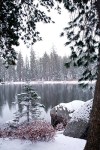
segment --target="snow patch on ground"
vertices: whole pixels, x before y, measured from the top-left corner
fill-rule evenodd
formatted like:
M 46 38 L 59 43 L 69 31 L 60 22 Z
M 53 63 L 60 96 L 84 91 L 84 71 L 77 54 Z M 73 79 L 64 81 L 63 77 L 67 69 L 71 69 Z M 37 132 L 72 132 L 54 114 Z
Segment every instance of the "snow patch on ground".
M 89 100 L 86 102 L 78 109 L 72 114 L 72 118 L 71 118 L 70 122 L 75 121 L 79 121 L 77 120 L 81 119 L 87 122 L 89 121 L 90 113 L 92 106 L 93 100 L 91 100 L 93 99 Z
M 69 137 L 64 136 L 61 132 L 57 132 L 56 136 L 55 134 L 55 139 L 54 141 L 46 142 L 39 142 L 33 143 L 30 141 L 23 140 L 13 139 L 14 140 L 10 139 L 6 138 L 7 139 L 0 138 L 0 150 L 45 150 L 43 149 L 50 150 L 67 150 L 65 149 L 70 150 L 83 150 L 85 145 L 86 141 L 81 139 L 77 139 Z

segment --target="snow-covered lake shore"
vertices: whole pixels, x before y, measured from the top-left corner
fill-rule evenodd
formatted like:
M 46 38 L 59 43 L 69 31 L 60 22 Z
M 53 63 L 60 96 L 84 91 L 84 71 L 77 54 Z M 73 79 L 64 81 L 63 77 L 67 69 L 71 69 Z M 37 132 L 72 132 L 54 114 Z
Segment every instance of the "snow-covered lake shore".
M 85 140 L 73 138 L 64 136 L 61 131 L 60 131 L 56 133 L 55 138 L 53 141 L 45 142 L 40 142 L 32 143 L 31 141 L 23 140 L 16 139 L 12 139 L 4 138 L 6 139 L 0 138 L 0 150 L 45 150 L 43 149 L 50 150 L 67 150 L 65 149 L 70 150 L 83 150 L 86 142 Z
M 73 80 L 71 81 L 31 81 L 28 83 L 33 84 L 77 84 L 86 83 L 84 84 L 88 83 L 91 84 L 95 84 L 96 81 L 95 80 L 91 82 L 90 81 L 86 81 L 78 82 L 78 80 Z M 3 82 L 4 85 L 5 84 L 25 84 L 28 82 L 14 82 L 10 81 L 12 82 Z M 2 83 L 0 83 L 1 86 L 2 84 Z

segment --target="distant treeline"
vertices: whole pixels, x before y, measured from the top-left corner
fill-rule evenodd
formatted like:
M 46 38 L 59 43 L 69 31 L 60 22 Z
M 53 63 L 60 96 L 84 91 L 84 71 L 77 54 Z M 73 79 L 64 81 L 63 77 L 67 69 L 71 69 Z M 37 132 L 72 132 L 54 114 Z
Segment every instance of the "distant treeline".
M 36 80 L 44 81 L 42 80 L 51 81 L 70 80 L 78 79 L 79 78 L 82 71 L 82 68 L 76 68 L 72 67 L 69 69 L 67 69 L 64 65 L 67 61 L 69 58 L 65 56 L 64 57 L 58 56 L 54 49 L 49 56 L 47 53 L 44 53 L 43 57 L 38 59 L 36 58 L 35 53 L 32 49 L 30 53 L 30 58 L 27 57 L 27 55 L 24 61 L 21 51 L 18 55 L 18 60 L 16 65 L 14 66 L 9 66 L 9 67 L 7 70 L 3 64 L 3 61 L 4 60 L 0 59 L 0 79 L 3 81 L 38 81 Z

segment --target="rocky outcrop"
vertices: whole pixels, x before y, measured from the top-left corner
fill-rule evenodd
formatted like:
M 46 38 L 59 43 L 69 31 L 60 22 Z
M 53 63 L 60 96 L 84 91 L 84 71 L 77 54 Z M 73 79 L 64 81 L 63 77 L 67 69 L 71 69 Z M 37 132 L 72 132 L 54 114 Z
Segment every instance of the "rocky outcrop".
M 72 115 L 72 117 L 68 123 L 64 131 L 64 135 L 76 138 L 81 138 L 86 139 L 87 137 L 87 132 L 89 127 L 89 123 L 90 113 L 92 108 L 92 104 L 93 100 L 88 100 L 90 101 L 85 102 L 80 108 L 75 111 L 74 112 Z
M 50 112 L 51 118 L 51 123 L 55 128 L 57 125 L 58 124 L 63 123 L 64 126 L 66 126 L 66 125 L 70 119 L 71 118 L 71 114 L 77 109 L 81 107 L 84 103 L 83 101 L 78 100 L 74 100 L 74 101 L 67 103 L 61 103 L 53 108 L 52 108 Z

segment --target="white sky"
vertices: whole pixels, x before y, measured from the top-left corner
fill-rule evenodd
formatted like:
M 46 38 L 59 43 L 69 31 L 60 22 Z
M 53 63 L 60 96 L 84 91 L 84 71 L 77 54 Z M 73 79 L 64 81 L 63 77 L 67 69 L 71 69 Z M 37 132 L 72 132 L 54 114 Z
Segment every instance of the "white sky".
M 62 29 L 67 26 L 69 19 L 69 15 L 67 11 L 67 10 L 64 9 L 62 5 L 62 11 L 61 15 L 57 13 L 57 11 L 56 10 L 52 10 L 50 13 L 51 18 L 55 21 L 55 23 L 45 24 L 41 22 L 37 24 L 37 30 L 39 31 L 41 36 L 43 40 L 42 41 L 36 42 L 32 48 L 33 48 L 35 52 L 37 57 L 41 57 L 44 53 L 45 51 L 49 54 L 51 51 L 53 47 L 54 47 L 57 52 L 60 56 L 69 55 L 70 53 L 70 52 L 69 48 L 64 46 L 64 44 L 66 41 L 66 37 L 60 37 L 60 33 L 64 30 Z M 22 41 L 20 42 L 20 46 L 16 48 L 17 51 L 21 50 L 23 54 L 23 56 L 24 56 L 28 55 L 28 57 L 30 53 L 30 49 L 29 49 L 24 45 Z

